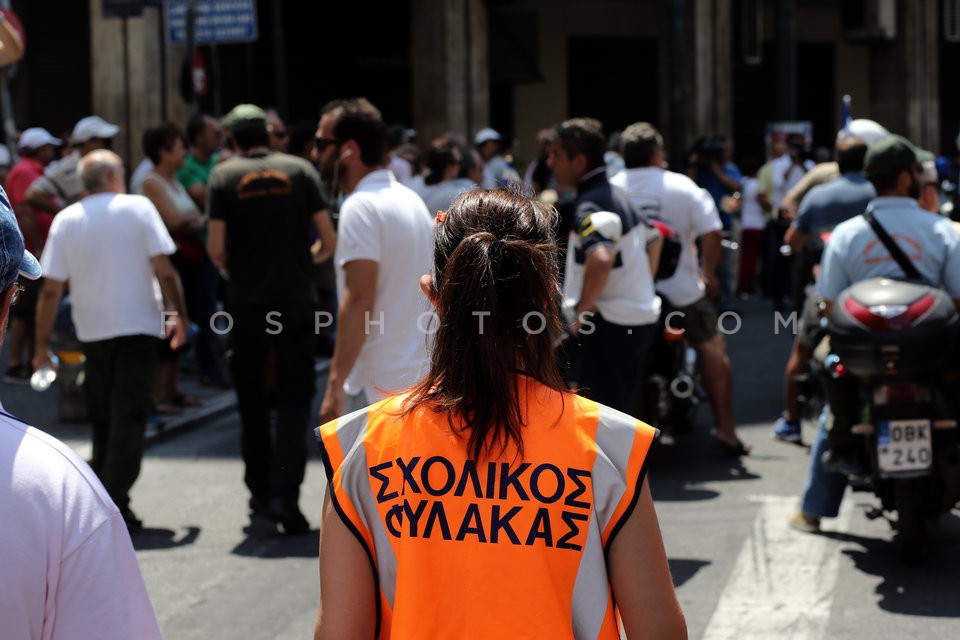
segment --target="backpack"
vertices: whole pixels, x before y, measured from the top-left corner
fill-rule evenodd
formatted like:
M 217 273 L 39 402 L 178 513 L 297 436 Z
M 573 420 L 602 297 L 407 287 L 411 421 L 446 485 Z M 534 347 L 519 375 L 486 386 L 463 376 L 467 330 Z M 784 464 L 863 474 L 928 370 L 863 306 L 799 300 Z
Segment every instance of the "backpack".
M 652 227 L 657 229 L 663 239 L 663 242 L 658 267 L 653 279 L 656 281 L 668 279 L 674 275 L 678 266 L 682 249 L 682 242 L 679 236 L 673 228 L 666 223 L 654 218 L 649 218 L 648 222 Z

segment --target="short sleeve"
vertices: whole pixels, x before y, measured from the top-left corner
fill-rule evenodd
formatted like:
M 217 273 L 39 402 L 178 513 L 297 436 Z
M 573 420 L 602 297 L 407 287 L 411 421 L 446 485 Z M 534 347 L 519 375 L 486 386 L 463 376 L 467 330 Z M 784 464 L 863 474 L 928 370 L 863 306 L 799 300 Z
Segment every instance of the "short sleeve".
M 61 244 L 61 227 L 64 219 L 62 215 L 54 217 L 47 240 L 44 246 L 40 259 L 42 269 L 44 277 L 60 281 L 67 281 L 69 277 L 69 270 Z
M 304 181 L 305 185 L 308 210 L 311 216 L 322 210 L 329 209 L 329 203 L 324 195 L 318 172 L 310 166 L 305 169 L 305 177 Z
M 592 202 L 587 201 L 578 205 L 575 211 L 574 220 L 574 230 L 580 242 L 582 250 L 587 254 L 601 246 L 613 246 L 619 241 L 622 230 L 622 222 L 618 233 L 615 225 L 609 218 L 613 214 L 601 210 L 599 206 Z
M 691 211 L 691 227 L 695 232 L 698 237 L 711 232 L 722 230 L 723 226 L 715 203 L 711 195 L 706 190 L 698 188 L 692 195 L 690 211 Z
M 375 204 L 362 194 L 355 194 L 346 201 L 340 211 L 338 230 L 337 259 L 339 267 L 356 260 L 370 260 L 380 263 L 382 259 L 382 231 L 380 220 Z
M 845 270 L 842 257 L 846 245 L 843 241 L 842 236 L 838 237 L 837 231 L 835 231 L 825 247 L 821 264 L 820 278 L 817 285 L 818 294 L 825 300 L 836 301 L 840 293 L 852 283 Z
M 217 167 L 211 174 L 208 184 L 207 207 L 206 212 L 210 220 L 217 220 L 226 221 L 229 209 L 228 194 L 228 190 L 222 187 L 223 179 L 222 177 L 223 173 Z
M 805 197 L 801 202 L 797 215 L 791 226 L 798 232 L 808 235 L 812 234 L 813 224 L 813 217 L 812 209 L 810 205 L 811 197 Z
M 947 255 L 944 267 L 944 287 L 950 296 L 955 300 L 960 299 L 960 236 L 955 231 L 952 224 L 947 220 L 937 221 L 946 227 L 945 232 L 947 239 Z
M 176 246 L 159 213 L 153 204 L 146 197 L 138 197 L 143 222 L 148 256 L 152 258 L 161 255 L 171 255 L 176 252 Z

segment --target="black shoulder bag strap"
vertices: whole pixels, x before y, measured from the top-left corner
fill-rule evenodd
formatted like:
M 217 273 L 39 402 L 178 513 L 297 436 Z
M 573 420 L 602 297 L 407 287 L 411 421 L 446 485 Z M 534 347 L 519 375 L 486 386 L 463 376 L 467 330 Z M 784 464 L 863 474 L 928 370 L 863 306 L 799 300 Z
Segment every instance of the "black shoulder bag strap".
M 874 216 L 871 207 L 868 207 L 863 216 L 881 241 L 907 277 L 926 283 L 926 279 L 921 275 L 917 268 Z

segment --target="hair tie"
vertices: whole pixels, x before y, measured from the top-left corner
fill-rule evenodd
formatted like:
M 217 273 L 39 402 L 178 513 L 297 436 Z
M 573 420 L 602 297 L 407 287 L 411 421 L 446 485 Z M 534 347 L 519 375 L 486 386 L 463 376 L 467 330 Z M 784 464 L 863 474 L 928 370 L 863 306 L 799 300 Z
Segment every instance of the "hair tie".
M 435 224 L 437 224 L 441 223 L 445 221 L 447 216 L 447 213 L 441 210 L 442 211 L 438 211 L 435 220 Z

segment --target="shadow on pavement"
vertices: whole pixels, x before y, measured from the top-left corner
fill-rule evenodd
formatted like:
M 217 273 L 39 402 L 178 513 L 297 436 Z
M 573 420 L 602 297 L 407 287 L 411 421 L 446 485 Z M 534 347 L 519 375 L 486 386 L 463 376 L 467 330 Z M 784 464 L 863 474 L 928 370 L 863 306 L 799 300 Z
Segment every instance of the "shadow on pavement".
M 319 529 L 312 529 L 303 535 L 289 535 L 281 534 L 276 523 L 266 517 L 257 515 L 251 515 L 250 523 L 242 530 L 247 537 L 230 552 L 235 555 L 248 557 L 267 558 L 317 558 L 319 553 Z
M 193 544 L 198 538 L 201 531 L 201 527 L 191 526 L 185 528 L 186 534 L 177 540 L 177 532 L 171 529 L 159 528 L 145 528 L 141 531 L 130 536 L 136 551 L 170 549 Z
M 721 495 L 718 491 L 700 486 L 707 483 L 729 481 L 758 480 L 759 476 L 747 470 L 743 458 L 724 456 L 702 428 L 695 432 L 671 443 L 668 439 L 656 445 L 651 455 L 650 482 L 655 500 L 676 501 L 690 501 L 711 500 Z
M 960 573 L 960 519 L 954 514 L 942 516 L 937 527 L 928 530 L 925 558 L 916 563 L 908 564 L 901 559 L 893 530 L 880 539 L 839 532 L 821 534 L 839 541 L 856 544 L 861 548 L 842 549 L 842 553 L 851 559 L 856 569 L 866 574 L 882 578 L 874 591 L 879 598 L 878 605 L 882 610 L 898 614 L 944 618 L 960 618 L 960 600 L 956 596 L 957 577 Z
M 702 568 L 712 563 L 708 561 L 691 559 L 667 559 L 675 588 L 680 586 L 689 580 Z

